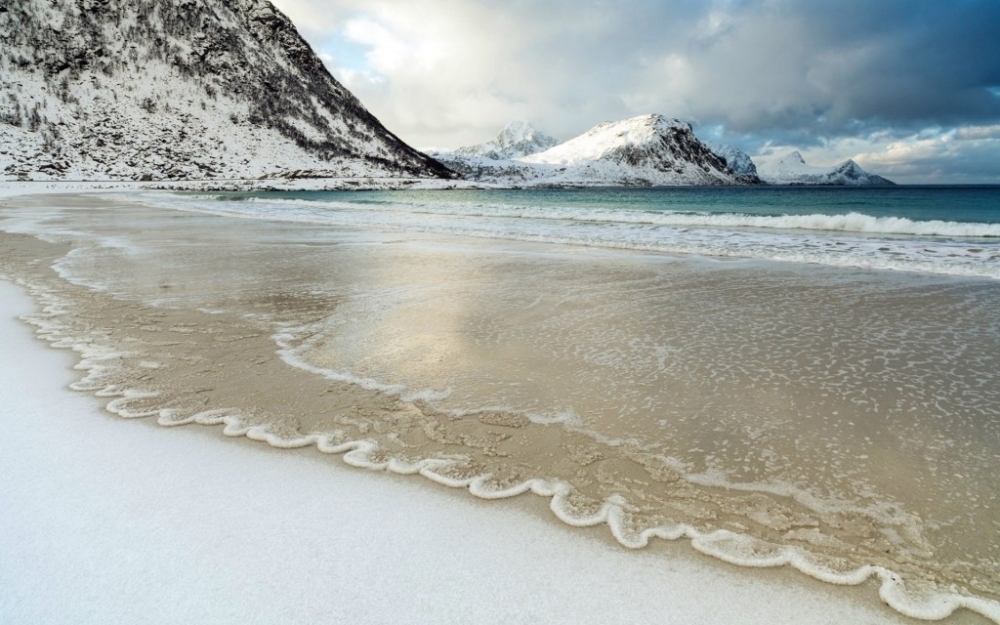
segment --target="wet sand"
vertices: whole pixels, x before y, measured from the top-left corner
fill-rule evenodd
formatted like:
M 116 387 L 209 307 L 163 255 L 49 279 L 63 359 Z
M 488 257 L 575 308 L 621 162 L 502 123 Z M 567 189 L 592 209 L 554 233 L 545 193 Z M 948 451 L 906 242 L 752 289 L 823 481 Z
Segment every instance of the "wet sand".
M 249 223 L 79 197 L 27 200 L 28 213 L 62 205 L 44 224 L 50 244 L 25 234 L 0 234 L 4 252 L 0 272 L 27 281 L 50 310 L 35 319 L 47 339 L 82 352 L 87 376 L 73 387 L 111 397 L 110 410 L 124 417 L 153 417 L 162 425 L 225 423 L 226 432 L 289 447 L 309 445 L 341 453 L 350 464 L 424 476 L 492 499 L 531 490 L 549 497 L 557 517 L 573 525 L 609 524 L 620 543 L 638 547 L 654 537 L 688 536 L 702 552 L 749 565 L 784 563 L 846 582 L 881 579 L 883 596 L 902 609 L 915 604 L 887 571 L 939 588 L 954 581 L 991 596 L 997 573 L 988 543 L 959 568 L 928 567 L 929 552 L 977 548 L 975 531 L 994 519 L 989 478 L 971 479 L 949 464 L 990 457 L 990 420 L 972 418 L 897 441 L 892 424 L 848 429 L 840 411 L 903 413 L 919 392 L 889 386 L 898 364 L 865 362 L 865 356 L 901 342 L 894 335 L 953 327 L 953 310 L 977 311 L 988 323 L 997 321 L 982 301 L 982 287 L 945 280 L 917 281 L 834 275 L 803 299 L 816 277 L 788 272 L 758 275 L 752 289 L 744 285 L 752 270 L 619 255 L 591 255 L 576 249 L 509 246 L 351 232 L 318 232 L 299 225 Z M 946 496 L 960 486 L 970 533 L 952 547 L 925 520 L 947 507 L 940 498 L 926 506 L 928 490 L 906 497 L 913 484 Z M 806 332 L 818 312 L 844 305 L 845 296 L 874 300 L 868 307 L 846 306 L 849 311 L 875 310 L 838 337 L 837 327 Z M 907 452 L 951 440 L 963 447 L 932 456 L 948 474 L 930 484 L 919 481 L 925 463 L 908 463 Z M 943 313 L 916 326 L 890 313 L 929 296 Z M 789 384 L 778 365 L 789 358 L 792 369 L 816 374 L 809 384 Z M 832 440 L 849 448 L 813 465 L 802 462 Z M 962 356 L 983 366 L 993 353 L 988 342 L 966 347 Z M 713 309 L 721 326 L 697 335 L 690 332 Z M 811 363 L 809 355 L 839 351 L 840 361 Z M 844 340 L 863 328 L 872 331 L 869 345 Z M 816 419 L 802 424 L 791 417 L 805 411 Z M 914 382 L 930 373 L 917 367 Z M 54 262 L 64 280 L 47 270 Z
M 713 622 L 718 623 L 905 623 L 887 609 L 862 605 L 870 586 L 845 599 L 837 588 L 804 585 L 775 574 L 754 575 L 676 553 L 627 551 L 596 536 L 574 534 L 512 502 L 483 502 L 406 478 L 354 470 L 315 452 L 292 452 L 220 437 L 216 428 L 161 429 L 146 421 L 124 422 L 102 411 L 99 402 L 64 387 L 78 376 L 68 368 L 77 361 L 66 351 L 46 349 L 14 315 L 29 314 L 34 304 L 21 290 L 0 282 L 0 379 L 4 380 L 0 419 L 5 434 L 0 441 L 0 619 L 11 625 L 49 623 L 311 623 L 341 620 L 363 625 L 404 621 L 499 623 Z

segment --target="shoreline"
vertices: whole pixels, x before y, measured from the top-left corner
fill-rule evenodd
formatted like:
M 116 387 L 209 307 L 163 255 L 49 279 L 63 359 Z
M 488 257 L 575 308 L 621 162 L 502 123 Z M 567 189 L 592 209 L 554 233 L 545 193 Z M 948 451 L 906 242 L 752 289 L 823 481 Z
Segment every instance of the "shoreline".
M 51 180 L 0 180 L 0 198 L 29 195 L 123 191 L 261 192 L 270 191 L 296 192 L 321 191 L 380 191 L 403 190 L 438 191 L 457 190 L 522 190 L 526 191 L 608 189 L 668 189 L 719 188 L 718 186 L 686 185 L 660 187 L 637 185 L 573 185 L 531 184 L 515 185 L 456 179 L 396 178 L 306 178 L 171 180 L 141 181 L 123 180 L 87 181 Z M 881 190 L 889 192 L 898 188 L 987 189 L 1000 187 L 995 184 L 966 184 L 962 185 L 934 184 L 900 184 L 886 187 L 788 184 L 773 184 L 763 183 L 755 185 L 730 185 L 734 188 L 750 190 L 820 189 L 843 192 Z
M 176 622 L 183 618 L 227 622 L 307 622 L 345 616 L 357 623 L 382 623 L 415 616 L 405 606 L 417 602 L 417 617 L 426 622 L 606 622 L 624 618 L 634 622 L 661 622 L 664 616 L 729 623 L 913 623 L 886 608 L 877 609 L 814 583 L 793 584 L 778 575 L 756 575 L 695 557 L 665 558 L 658 550 L 628 551 L 605 540 L 569 532 L 518 507 L 461 499 L 432 486 L 335 466 L 309 453 L 292 453 L 225 441 L 207 431 L 145 427 L 102 413 L 94 401 L 65 388 L 76 376 L 67 369 L 72 359 L 43 345 L 17 317 L 34 306 L 22 289 L 0 281 L 0 335 L 18 359 L 0 358 L 0 372 L 8 389 L 21 389 L 0 411 L 8 435 L 0 439 L 3 490 L 9 511 L 0 517 L 5 555 L 0 561 L 0 613 L 8 623 L 61 622 Z M 243 591 L 222 599 L 232 585 Z
M 804 586 L 813 586 L 819 583 L 812 580 L 801 580 L 802 584 L 797 580 L 793 580 L 795 573 L 788 568 L 790 567 L 783 567 L 777 570 L 772 570 L 763 574 L 763 575 L 773 578 L 777 577 L 777 578 L 785 580 L 782 584 L 786 589 L 794 588 L 798 589 Z M 874 596 L 875 583 L 865 582 L 862 577 L 857 583 L 861 584 L 857 591 L 848 591 L 848 593 L 853 593 L 855 597 L 859 596 L 859 593 Z M 556 531 L 566 533 L 569 540 L 577 540 L 579 536 L 570 536 L 565 527 L 559 527 L 550 517 L 548 520 L 543 522 L 551 526 L 556 526 Z M 979 622 L 970 614 L 966 615 L 964 611 L 960 611 L 960 613 L 955 615 L 949 622 L 954 622 L 965 621 L 964 617 L 969 616 L 969 622 Z M 718 574 L 720 570 L 726 569 L 729 565 L 721 564 L 717 561 L 715 561 L 708 565 L 709 570 L 713 571 L 713 575 Z M 408 480 L 407 484 L 402 487 L 411 490 L 415 488 L 424 491 L 429 486 L 432 492 L 435 487 L 432 485 L 414 485 L 412 480 Z M 743 571 L 734 573 L 742 578 L 754 578 L 755 582 L 762 574 L 760 573 L 755 572 L 751 574 L 744 569 Z M 603 527 L 599 527 L 598 531 L 600 531 L 601 537 L 600 542 L 610 543 L 610 533 L 606 531 Z M 845 591 L 837 589 L 835 593 L 833 590 L 825 591 L 827 590 L 821 591 L 820 595 L 825 595 L 831 598 L 831 601 L 834 594 L 838 594 L 838 598 L 834 601 L 839 601 L 839 595 Z M 682 545 L 678 544 L 677 546 L 691 553 L 689 555 L 694 555 L 694 550 L 688 548 L 688 541 L 678 541 L 685 544 Z M 295 453 L 294 455 L 299 456 L 313 454 L 315 454 L 315 450 L 308 449 Z M 490 520 L 486 523 L 492 523 L 495 518 L 496 508 L 493 508 L 488 514 Z M 513 504 L 514 507 L 519 508 L 523 508 L 525 498 L 517 498 L 516 501 L 522 502 L 519 504 Z M 453 494 L 445 494 L 445 496 L 457 499 L 462 497 L 462 494 L 457 493 Z M 879 622 L 886 622 L 887 616 L 886 616 L 880 612 L 878 614 L 879 618 Z M 548 503 L 548 499 L 536 498 L 526 498 L 535 501 Z M 546 506 L 533 503 L 527 506 L 537 508 L 548 507 Z M 382 511 L 377 514 L 380 516 L 388 514 L 391 514 L 391 511 Z M 434 550 L 441 549 L 449 550 L 449 547 L 436 546 Z M 657 550 L 661 551 L 664 549 L 677 551 L 672 547 L 664 547 Z M 626 552 L 625 558 L 635 558 L 635 551 L 631 556 Z M 866 605 L 875 603 L 868 600 L 866 600 L 861 603 Z M 704 597 L 703 600 L 710 602 L 715 600 L 709 597 Z M 667 564 L 674 567 L 677 563 L 671 560 Z M 774 618 L 769 617 L 769 622 L 784 622 L 779 620 L 775 621 Z M 697 592 L 697 590 L 692 590 L 688 589 L 683 592 L 688 593 Z M 653 541 L 657 545 L 662 545 L 665 541 Z M 596 536 L 596 532 L 588 530 L 588 531 L 584 533 L 589 533 Z M 569 530 L 575 534 L 579 534 L 580 530 Z M 286 454 L 289 452 L 278 452 L 272 451 L 272 453 Z M 360 479 L 369 480 L 374 478 L 368 477 L 363 477 Z M 898 614 L 892 612 L 892 616 L 900 618 Z M 218 429 L 214 435 L 215 437 L 221 438 L 218 434 Z M 246 436 L 246 438 L 260 438 L 253 436 Z M 746 581 L 745 579 L 739 583 L 745 585 Z M 622 548 L 616 546 L 615 546 L 620 553 Z M 898 622 L 911 622 L 904 619 Z M 188 428 L 177 428 L 180 430 L 185 430 Z M 406 478 L 396 477 L 394 479 L 404 479 Z M 327 466 L 329 466 L 329 461 L 326 461 Z M 748 622 L 760 622 L 758 621 L 745 621 Z M 159 429 L 154 427 L 148 429 Z M 475 498 L 465 498 L 467 499 L 471 499 L 475 500 Z M 649 550 L 643 550 L 642 553 L 643 553 Z M 148 419 L 144 419 L 144 421 L 149 421 Z M 244 438 L 242 435 L 238 438 Z M 603 521 L 600 525 L 604 525 Z M 612 527 L 612 531 L 614 531 L 614 527 Z M 813 602 L 812 598 L 809 602 Z M 764 565 L 767 566 L 774 566 L 772 565 Z M 741 621 L 733 621 L 736 622 L 743 622 Z M 196 428 L 200 430 L 202 428 Z M 697 558 L 701 556 L 695 556 Z M 661 560 L 661 566 L 663 563 Z M 714 580 L 712 583 L 716 583 Z

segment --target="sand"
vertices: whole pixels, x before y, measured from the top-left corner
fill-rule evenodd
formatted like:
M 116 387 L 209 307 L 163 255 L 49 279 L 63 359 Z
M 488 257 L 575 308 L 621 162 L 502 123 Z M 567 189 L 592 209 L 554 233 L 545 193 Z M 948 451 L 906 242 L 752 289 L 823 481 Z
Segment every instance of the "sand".
M 65 389 L 74 378 L 71 353 L 49 349 L 13 318 L 32 309 L 31 300 L 9 283 L 0 283 L 0 428 L 0 621 L 7 624 L 86 623 L 425 623 L 908 623 L 887 609 L 863 603 L 874 591 L 848 593 L 727 567 L 704 558 L 629 551 L 594 537 L 577 534 L 509 503 L 466 500 L 414 480 L 334 466 L 318 454 L 274 451 L 258 444 L 226 439 L 213 429 L 196 426 L 168 430 L 107 415 L 93 398 Z
M 889 623 L 910 621 L 878 603 L 874 580 L 846 589 L 821 584 L 787 569 L 747 570 L 698 555 L 684 540 L 634 552 L 614 543 L 606 526 L 574 530 L 556 522 L 541 499 L 528 494 L 511 500 L 487 502 L 418 479 L 345 467 L 340 456 L 320 454 L 316 449 L 277 450 L 245 438 L 224 438 L 220 428 L 195 425 L 161 428 L 151 419 L 123 420 L 109 414 L 93 396 L 65 389 L 85 374 L 67 370 L 75 355 L 48 349 L 12 318 L 32 305 L 19 290 L 3 282 L 0 339 L 0 426 L 8 433 L 0 442 L 0 622 L 342 622 L 564 622 Z M 161 391 L 176 389 L 185 400 L 114 401 L 111 407 L 121 415 L 140 413 L 144 404 L 183 407 L 193 397 L 212 397 L 211 406 L 235 405 L 249 392 L 258 407 L 277 401 L 294 414 L 309 414 L 321 392 L 336 403 L 376 405 L 363 387 L 306 377 L 283 362 L 268 331 L 234 331 L 243 326 L 217 312 L 146 310 L 143 297 L 118 300 L 73 286 L 78 326 L 121 330 L 157 362 L 139 362 L 132 377 L 112 380 L 130 388 L 161 381 Z M 255 283 L 207 283 L 209 289 L 223 284 L 250 311 L 308 310 L 315 302 L 289 286 L 278 300 Z M 198 282 L 177 278 L 176 268 L 146 263 L 145 272 L 123 271 L 136 293 L 168 298 Z M 5 247 L 8 264 L 34 275 L 68 250 L 67 246 L 33 243 L 23 238 Z M 202 374 L 174 380 L 168 375 L 183 360 L 206 363 Z M 490 428 L 511 426 L 486 414 L 478 420 Z M 961 611 L 951 621 L 982 622 Z M 528 452 L 546 442 L 524 439 Z M 86 209 L 91 201 L 79 196 L 71 201 Z M 228 258 L 242 272 L 240 258 Z

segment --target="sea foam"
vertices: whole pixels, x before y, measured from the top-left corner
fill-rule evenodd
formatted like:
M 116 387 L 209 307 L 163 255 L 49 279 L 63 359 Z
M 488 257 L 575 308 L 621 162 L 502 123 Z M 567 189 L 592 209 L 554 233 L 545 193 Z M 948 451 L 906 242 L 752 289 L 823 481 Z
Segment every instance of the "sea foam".
M 765 215 L 550 206 L 540 207 L 499 204 L 453 204 L 437 202 L 360 202 L 267 198 L 222 201 L 214 197 L 168 196 L 146 196 L 146 201 L 169 204 L 173 208 L 231 217 L 292 222 L 393 232 L 405 231 L 635 251 L 827 265 L 835 267 L 901 271 L 995 279 L 1000 279 L 1000 224 L 933 220 L 921 221 L 898 217 L 879 217 L 853 212 L 843 214 Z
M 419 475 L 438 484 L 465 490 L 481 499 L 500 499 L 531 493 L 548 499 L 553 516 L 573 528 L 606 525 L 619 544 L 632 549 L 644 548 L 652 539 L 687 540 L 695 550 L 734 565 L 752 568 L 790 567 L 818 580 L 837 585 L 858 585 L 874 579 L 879 585 L 879 597 L 897 612 L 916 619 L 942 620 L 963 607 L 1000 624 L 1000 603 L 977 597 L 940 591 L 914 590 L 898 574 L 881 566 L 864 566 L 844 571 L 831 568 L 797 547 L 773 544 L 753 537 L 722 529 L 704 532 L 684 523 L 657 526 L 636 532 L 627 521 L 628 500 L 618 494 L 608 497 L 597 509 L 579 508 L 573 501 L 573 487 L 563 480 L 534 478 L 497 489 L 488 474 L 457 477 L 448 472 L 454 461 L 442 457 L 405 461 L 383 456 L 377 441 L 369 439 L 344 440 L 336 434 L 312 433 L 290 437 L 273 431 L 268 425 L 251 425 L 238 408 L 219 408 L 183 415 L 169 408 L 130 409 L 130 401 L 156 399 L 157 392 L 107 383 L 125 364 L 125 353 L 103 345 L 101 334 L 78 334 L 63 320 L 73 315 L 74 303 L 49 289 L 22 281 L 17 282 L 41 303 L 41 312 L 23 317 L 36 328 L 36 335 L 54 347 L 74 350 L 81 357 L 76 369 L 87 372 L 72 388 L 110 399 L 106 410 L 126 419 L 154 417 L 159 425 L 171 427 L 190 424 L 222 427 L 223 435 L 263 442 L 277 449 L 291 449 L 314 446 L 320 452 L 341 455 L 345 463 L 355 467 L 404 475 Z M 287 359 L 293 350 L 282 348 Z

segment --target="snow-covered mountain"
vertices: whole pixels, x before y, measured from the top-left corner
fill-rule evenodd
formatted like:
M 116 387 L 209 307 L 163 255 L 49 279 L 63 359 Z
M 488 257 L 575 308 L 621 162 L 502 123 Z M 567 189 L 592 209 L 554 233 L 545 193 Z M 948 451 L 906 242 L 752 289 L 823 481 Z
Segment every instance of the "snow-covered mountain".
M 885 178 L 865 171 L 852 160 L 845 161 L 832 168 L 815 167 L 808 165 L 798 151 L 794 151 L 779 160 L 768 164 L 761 164 L 758 168 L 761 179 L 770 184 L 795 185 L 832 185 L 855 186 L 884 186 L 896 184 Z
M 749 155 L 742 151 L 732 146 L 718 143 L 705 143 L 716 155 L 725 160 L 730 169 L 739 176 L 756 177 L 758 174 L 756 166 Z
M 386 129 L 329 73 L 289 20 L 266 0 L 10 0 L 0 5 L 0 179 L 195 179 L 216 178 L 390 176 L 445 177 L 452 175 L 443 165 L 408 146 Z
M 497 160 L 507 160 L 520 158 L 546 150 L 558 144 L 557 140 L 540 132 L 529 123 L 521 121 L 514 121 L 509 123 L 498 133 L 494 139 L 486 143 L 458 148 L 453 153 L 459 156 L 468 157 L 479 157 Z
M 649 186 L 743 184 L 759 182 L 755 176 L 739 176 L 727 167 L 727 163 L 696 138 L 689 123 L 659 115 L 650 114 L 619 121 L 599 124 L 582 135 L 546 150 L 524 156 L 499 159 L 458 152 L 436 154 L 438 158 L 470 179 L 502 184 L 615 186 L 622 185 L 638 185 Z

